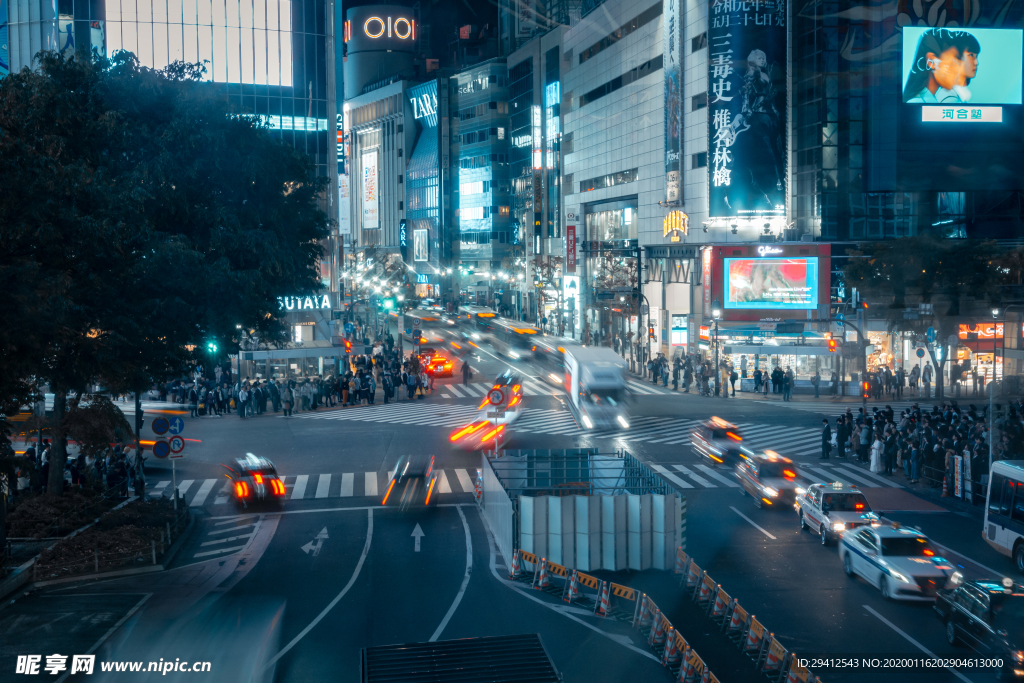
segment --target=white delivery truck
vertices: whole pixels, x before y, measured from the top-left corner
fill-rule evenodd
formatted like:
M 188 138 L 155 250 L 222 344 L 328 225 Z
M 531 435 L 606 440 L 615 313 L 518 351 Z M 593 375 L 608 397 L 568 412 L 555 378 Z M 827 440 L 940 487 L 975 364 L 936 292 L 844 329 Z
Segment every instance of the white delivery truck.
M 601 347 L 567 346 L 563 355 L 565 378 L 565 389 L 568 395 L 570 409 L 577 424 L 586 429 L 629 429 L 629 418 L 627 405 L 626 362 L 609 348 Z

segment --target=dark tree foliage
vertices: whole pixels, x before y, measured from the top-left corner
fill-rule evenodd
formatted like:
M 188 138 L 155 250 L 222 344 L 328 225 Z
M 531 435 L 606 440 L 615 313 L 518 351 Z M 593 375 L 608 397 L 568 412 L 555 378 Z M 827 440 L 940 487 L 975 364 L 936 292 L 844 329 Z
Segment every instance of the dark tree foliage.
M 97 381 L 110 389 L 138 391 L 180 370 L 192 352 L 212 339 L 223 349 L 237 345 L 240 326 L 267 339 L 281 338 L 283 330 L 276 303 L 277 295 L 315 291 L 318 287 L 319 240 L 327 236 L 328 220 L 317 202 L 328 181 L 316 176 L 311 158 L 276 139 L 258 119 L 234 113 L 219 87 L 202 81 L 202 67 L 177 63 L 160 72 L 139 66 L 133 54 L 120 51 L 110 60 L 83 61 L 41 52 L 36 71 L 23 70 L 0 82 L 0 186 L 0 283 L 11 286 L 15 305 L 1 312 L 0 349 L 5 370 L 15 368 L 14 378 L 0 379 L 0 401 L 17 404 L 28 377 L 37 376 L 55 393 L 54 440 L 48 491 L 60 493 L 66 452 L 65 416 L 68 393 L 81 394 Z

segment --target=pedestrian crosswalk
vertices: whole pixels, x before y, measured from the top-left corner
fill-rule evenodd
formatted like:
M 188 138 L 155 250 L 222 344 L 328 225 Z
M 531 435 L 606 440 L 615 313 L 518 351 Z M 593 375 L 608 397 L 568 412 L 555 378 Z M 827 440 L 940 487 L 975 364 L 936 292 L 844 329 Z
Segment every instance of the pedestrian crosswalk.
M 280 475 L 286 489 L 285 500 L 325 499 L 359 497 L 377 497 L 390 479 L 392 472 L 361 472 L 288 475 Z M 176 488 L 191 508 L 208 505 L 225 505 L 233 502 L 231 494 L 231 482 L 227 477 L 198 480 L 188 479 L 180 482 Z M 476 493 L 473 480 L 477 473 L 463 468 L 454 468 L 446 472 L 443 468 L 439 470 L 438 489 L 440 494 L 461 493 Z M 171 480 L 163 480 L 147 487 L 148 495 L 159 496 L 170 493 Z
M 704 464 L 690 464 L 686 465 L 665 463 L 649 465 L 661 476 L 670 483 L 681 493 L 696 489 L 719 489 L 739 488 L 739 484 L 730 469 L 717 469 Z M 798 468 L 803 478 L 815 483 L 828 482 L 840 482 L 861 487 L 904 488 L 901 484 L 889 478 L 859 468 L 853 464 L 837 462 L 819 462 L 811 464 L 798 462 Z
M 441 398 L 483 398 L 493 386 L 488 382 L 468 384 L 455 384 L 435 385 L 435 389 Z M 524 396 L 561 396 L 565 393 L 562 387 L 551 382 L 534 379 L 528 379 L 523 381 Z M 669 388 L 632 379 L 628 379 L 627 384 L 629 390 L 635 394 L 644 395 L 668 395 L 674 393 Z
M 770 400 L 766 401 L 756 398 L 752 400 L 762 403 L 770 403 L 774 406 L 783 407 L 806 412 L 810 412 L 831 417 L 843 413 L 849 408 L 855 417 L 862 406 L 861 402 L 822 400 L 806 401 L 798 400 L 792 401 Z M 870 415 L 875 407 L 882 410 L 890 406 L 897 416 L 901 411 L 910 409 L 916 403 L 922 411 L 930 411 L 933 405 L 941 405 L 946 399 L 923 399 L 917 399 L 890 401 L 868 401 L 867 411 Z

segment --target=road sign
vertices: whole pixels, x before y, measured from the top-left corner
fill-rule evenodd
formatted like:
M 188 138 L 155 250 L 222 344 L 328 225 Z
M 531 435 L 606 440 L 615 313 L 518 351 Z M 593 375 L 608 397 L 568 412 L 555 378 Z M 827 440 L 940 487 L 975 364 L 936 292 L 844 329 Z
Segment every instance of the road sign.
M 504 402 L 505 399 L 503 391 L 496 388 L 491 390 L 488 394 L 488 398 L 489 402 L 493 405 L 498 405 Z
M 836 322 L 840 327 L 844 326 L 845 316 L 844 314 L 840 313 L 836 315 Z
M 916 350 L 916 354 L 918 358 L 924 358 L 925 354 L 925 350 L 920 348 Z
M 419 524 L 417 523 L 411 535 L 414 537 L 414 552 L 420 552 L 421 540 L 425 535 L 421 528 Z
M 486 411 L 486 418 L 501 418 L 505 417 L 506 411 L 502 410 L 498 410 L 494 411 Z
M 929 343 L 934 343 L 936 336 L 936 332 L 934 327 L 929 327 L 926 333 L 926 337 Z
M 173 435 L 177 435 L 183 432 L 185 426 L 185 422 L 180 416 L 175 416 L 169 419 L 169 427 L 168 431 Z
M 165 440 L 157 440 L 153 446 L 153 452 L 156 457 L 162 459 L 170 455 L 171 451 L 169 443 Z
M 185 446 L 185 442 L 182 436 L 175 436 L 169 439 L 168 444 L 171 452 L 176 454 L 181 452 Z
M 166 418 L 160 417 L 154 420 L 151 425 L 152 430 L 155 434 L 163 436 L 168 431 L 170 424 Z

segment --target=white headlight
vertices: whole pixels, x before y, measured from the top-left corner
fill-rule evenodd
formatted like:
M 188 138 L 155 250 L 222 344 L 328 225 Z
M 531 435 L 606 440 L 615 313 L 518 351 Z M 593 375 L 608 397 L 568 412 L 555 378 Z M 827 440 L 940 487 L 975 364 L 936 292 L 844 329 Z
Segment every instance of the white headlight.
M 832 527 L 833 531 L 843 531 L 847 528 L 846 527 L 845 523 L 839 522 L 835 522 L 837 523 L 833 523 Z
M 889 572 L 891 576 L 901 582 L 906 583 L 910 583 L 913 581 L 901 573 L 895 570 L 890 568 Z
M 618 422 L 624 429 L 629 429 L 629 424 L 626 420 L 622 415 L 620 415 L 616 418 Z
M 587 429 L 591 429 L 593 427 L 593 423 L 591 421 L 588 416 L 584 415 L 582 417 L 582 421 L 584 425 Z
M 799 495 L 804 495 L 807 491 L 803 488 L 799 487 L 796 488 L 796 493 Z
M 519 358 L 520 357 L 518 353 L 514 351 L 510 351 L 509 354 L 509 356 L 515 359 Z
M 771 497 L 775 497 L 778 495 L 778 491 L 771 487 L 764 487 L 763 490 L 766 496 Z

